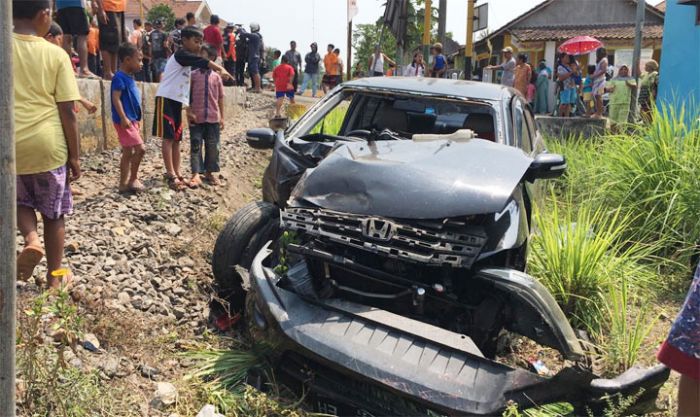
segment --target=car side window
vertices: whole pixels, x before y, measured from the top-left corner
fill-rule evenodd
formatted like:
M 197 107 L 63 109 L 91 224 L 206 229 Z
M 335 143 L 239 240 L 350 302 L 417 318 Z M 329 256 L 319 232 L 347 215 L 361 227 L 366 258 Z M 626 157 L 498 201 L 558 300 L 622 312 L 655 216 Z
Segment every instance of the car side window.
M 538 140 L 536 122 L 532 112 L 530 108 L 525 108 L 525 117 L 528 127 L 529 136 L 530 140 L 530 144 L 524 144 L 524 149 L 529 153 L 531 153 L 538 148 L 541 143 L 537 144 Z M 541 153 L 540 149 L 537 153 Z M 538 141 L 541 142 L 541 139 Z
M 526 119 L 528 112 L 520 98 L 515 98 L 513 101 L 513 120 L 516 146 L 522 149 L 529 154 L 532 152 L 532 140 L 530 128 Z

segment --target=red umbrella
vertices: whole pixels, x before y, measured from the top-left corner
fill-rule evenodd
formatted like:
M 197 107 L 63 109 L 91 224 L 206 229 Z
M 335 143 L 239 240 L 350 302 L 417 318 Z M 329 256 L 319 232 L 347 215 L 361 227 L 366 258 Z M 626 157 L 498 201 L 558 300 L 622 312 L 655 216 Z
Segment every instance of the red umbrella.
M 595 38 L 588 36 L 578 36 L 564 42 L 559 48 L 559 52 L 563 52 L 572 55 L 582 55 L 587 54 L 594 51 L 603 46 L 603 43 Z

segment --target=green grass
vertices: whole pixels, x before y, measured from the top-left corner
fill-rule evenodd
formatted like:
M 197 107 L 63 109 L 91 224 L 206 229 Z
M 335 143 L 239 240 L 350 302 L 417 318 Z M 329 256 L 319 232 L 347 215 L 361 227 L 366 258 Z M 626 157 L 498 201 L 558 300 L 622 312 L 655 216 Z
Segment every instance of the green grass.
M 323 133 L 331 135 L 335 135 L 339 134 L 344 120 L 348 110 L 348 105 L 341 104 L 328 113 L 311 131 L 310 134 L 319 133 Z

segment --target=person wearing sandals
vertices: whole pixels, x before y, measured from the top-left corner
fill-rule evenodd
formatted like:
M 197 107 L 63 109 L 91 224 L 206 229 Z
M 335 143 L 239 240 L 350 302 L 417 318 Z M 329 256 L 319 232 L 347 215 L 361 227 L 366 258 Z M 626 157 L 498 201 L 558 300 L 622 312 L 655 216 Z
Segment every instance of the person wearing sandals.
M 184 179 L 180 173 L 180 144 L 183 132 L 182 117 L 182 107 L 190 105 L 191 83 L 191 69 L 210 69 L 219 73 L 226 79 L 232 79 L 231 75 L 221 66 L 200 55 L 203 38 L 203 34 L 201 30 L 191 26 L 181 29 L 183 47 L 169 58 L 156 93 L 154 123 L 152 132 L 153 136 L 162 139 L 162 154 L 166 171 L 165 177 L 172 190 L 183 191 L 186 187 Z
M 62 268 L 65 237 L 65 216 L 72 212 L 73 202 L 70 184 L 81 176 L 79 156 L 80 135 L 74 106 L 81 98 L 70 59 L 63 49 L 46 41 L 43 37 L 49 30 L 51 23 L 51 0 L 13 0 L 13 46 L 14 108 L 17 203 L 17 225 L 26 245 L 17 258 L 17 280 L 28 280 L 45 254 L 47 259 L 48 273 L 45 280 L 50 287 L 57 288 L 62 284 L 62 280 L 50 274 Z M 44 227 L 44 249 L 39 238 L 37 223 L 37 212 L 41 214 Z
M 192 188 L 198 188 L 201 184 L 200 174 L 204 174 L 206 181 L 215 186 L 220 184 L 214 173 L 220 172 L 219 163 L 219 150 L 220 132 L 224 126 L 224 88 L 221 76 L 209 68 L 192 71 L 191 80 L 191 100 L 187 113 L 190 129 L 190 138 L 191 142 L 190 157 L 192 176 L 188 185 Z M 209 45 L 204 45 L 202 49 L 202 56 L 213 61 L 218 57 L 218 51 L 216 47 Z M 202 144 L 204 144 L 204 158 L 202 158 Z
M 140 72 L 142 67 L 142 54 L 139 47 L 131 43 L 125 43 L 120 46 L 118 53 L 120 68 L 114 76 L 111 83 L 112 120 L 114 124 L 122 150 L 122 155 L 120 163 L 120 170 L 119 193 L 142 192 L 145 188 L 138 178 L 138 169 L 145 153 L 145 148 L 140 131 L 140 123 L 142 119 L 141 100 L 141 95 L 134 78 L 136 73 Z

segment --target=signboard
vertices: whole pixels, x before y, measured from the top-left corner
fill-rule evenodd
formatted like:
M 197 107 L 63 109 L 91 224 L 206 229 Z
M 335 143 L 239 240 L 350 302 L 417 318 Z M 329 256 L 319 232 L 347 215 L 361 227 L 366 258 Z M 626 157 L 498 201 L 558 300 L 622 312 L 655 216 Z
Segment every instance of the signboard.
M 614 66 L 617 71 L 622 65 L 627 65 L 632 71 L 633 55 L 633 49 L 619 49 L 615 50 L 614 59 Z M 641 52 L 640 66 L 643 69 L 646 63 L 652 59 L 653 49 L 642 49 Z
M 488 3 L 486 3 L 476 7 L 474 13 L 474 32 L 475 32 L 488 28 Z

